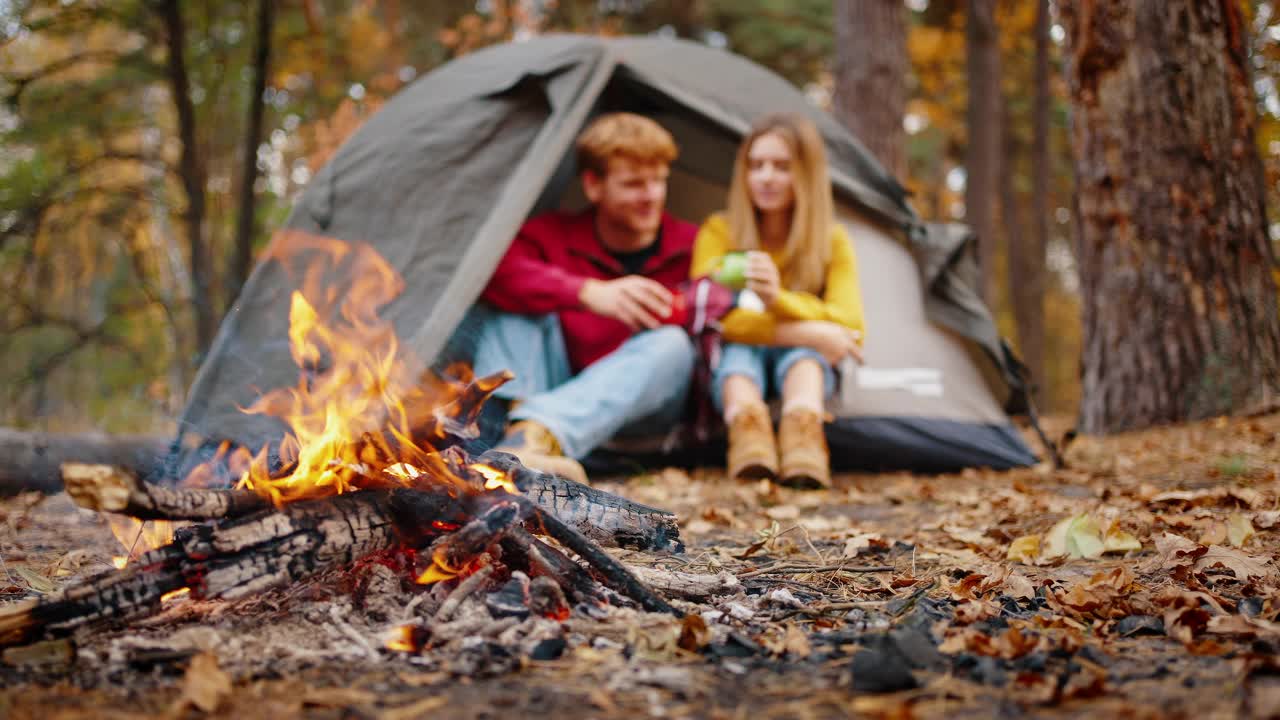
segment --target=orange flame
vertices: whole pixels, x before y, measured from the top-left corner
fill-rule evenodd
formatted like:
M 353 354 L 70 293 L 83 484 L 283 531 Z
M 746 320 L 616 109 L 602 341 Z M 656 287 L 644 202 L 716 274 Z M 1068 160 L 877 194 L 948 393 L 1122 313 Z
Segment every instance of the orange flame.
M 520 494 L 514 482 L 507 473 L 491 466 L 481 463 L 474 463 L 469 466 L 486 478 L 485 489 L 489 490 L 501 488 L 512 494 Z
M 445 580 L 452 579 L 460 575 L 463 571 L 452 568 L 439 557 L 433 557 L 432 564 L 414 581 L 418 584 L 426 585 Z
M 407 624 L 396 627 L 392 630 L 384 643 L 385 647 L 390 650 L 409 653 L 417 653 L 424 647 L 427 637 L 427 632 L 422 626 L 414 624 Z
M 411 486 L 418 482 L 441 481 L 464 484 L 430 443 L 458 430 L 457 401 L 471 376 L 469 368 L 451 367 L 446 373 L 461 379 L 453 382 L 419 370 L 423 365 L 401 348 L 391 323 L 377 314 L 403 290 L 404 280 L 371 246 L 312 236 L 294 230 L 278 234 L 266 256 L 288 268 L 303 268 L 298 288 L 291 296 L 288 333 L 291 354 L 300 371 L 296 385 L 267 392 L 244 411 L 282 418 L 290 429 L 278 450 L 287 474 L 273 473 L 266 446 L 255 455 L 219 453 L 229 465 L 238 463 L 239 486 L 256 491 L 278 506 L 298 500 L 325 497 L 363 488 Z M 204 480 L 211 471 L 196 469 L 196 480 Z
M 117 540 L 126 551 L 128 555 L 112 557 L 112 562 L 118 569 L 122 569 L 146 552 L 167 544 L 172 541 L 176 523 L 167 521 L 152 521 L 144 522 L 128 516 L 107 514 L 108 524 Z
M 183 587 L 161 595 L 161 603 L 164 603 L 173 600 L 185 598 L 190 592 L 190 588 L 186 587 Z

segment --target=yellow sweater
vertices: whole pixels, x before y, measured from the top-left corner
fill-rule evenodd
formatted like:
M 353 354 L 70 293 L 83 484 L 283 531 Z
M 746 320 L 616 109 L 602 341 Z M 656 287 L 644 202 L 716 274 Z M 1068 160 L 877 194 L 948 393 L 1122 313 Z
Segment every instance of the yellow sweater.
M 726 341 L 749 344 L 767 345 L 773 343 L 776 326 L 779 322 L 816 320 L 836 322 L 859 332 L 860 338 L 865 334 L 863 310 L 858 281 L 857 264 L 853 246 L 843 227 L 834 223 L 831 235 L 832 247 L 823 294 L 820 298 L 811 293 L 783 289 L 771 308 L 762 313 L 740 308 L 732 311 L 722 320 Z M 691 265 L 691 278 L 697 278 L 710 274 L 721 256 L 735 248 L 726 219 L 719 213 L 708 218 L 700 228 L 696 239 Z M 768 250 L 785 278 L 785 268 L 781 267 L 782 249 Z

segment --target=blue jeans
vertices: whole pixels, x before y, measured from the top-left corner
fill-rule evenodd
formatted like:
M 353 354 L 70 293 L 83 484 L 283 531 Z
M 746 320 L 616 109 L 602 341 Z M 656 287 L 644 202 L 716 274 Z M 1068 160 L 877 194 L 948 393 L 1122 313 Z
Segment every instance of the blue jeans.
M 509 368 L 516 378 L 497 390 L 495 396 L 522 402 L 510 415 L 509 420 L 532 420 L 545 426 L 555 435 L 567 456 L 580 459 L 616 435 L 651 435 L 668 433 L 680 420 L 684 412 L 695 358 L 692 342 L 682 327 L 666 326 L 635 334 L 614 351 L 576 374 L 572 374 L 558 316 L 553 314 L 534 316 L 500 312 L 482 304 L 472 307 L 451 339 L 445 353 L 453 358 L 470 358 L 476 375 L 484 375 Z
M 796 362 L 805 359 L 815 360 L 822 368 L 824 380 L 824 396 L 829 397 L 834 393 L 836 384 L 835 372 L 822 355 L 814 349 L 805 347 L 775 347 L 725 343 L 722 348 L 720 361 L 714 372 L 712 382 L 712 395 L 716 408 L 723 412 L 723 384 L 730 375 L 742 375 L 753 381 L 766 399 L 780 394 L 787 373 Z

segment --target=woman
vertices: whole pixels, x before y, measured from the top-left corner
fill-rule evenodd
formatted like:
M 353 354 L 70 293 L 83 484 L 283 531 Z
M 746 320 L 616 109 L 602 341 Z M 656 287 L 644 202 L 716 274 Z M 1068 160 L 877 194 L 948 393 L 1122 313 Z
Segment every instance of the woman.
M 695 246 L 690 275 L 696 278 L 713 273 L 729 251 L 746 251 L 745 300 L 722 321 L 725 345 L 712 379 L 712 396 L 729 430 L 728 470 L 737 479 L 779 478 L 787 485 L 824 488 L 830 484 L 830 460 L 823 430 L 824 401 L 836 387 L 833 366 L 848 356 L 861 361 L 863 317 L 853 246 L 842 227 L 835 222 L 824 144 L 814 124 L 802 116 L 787 114 L 767 116 L 757 123 L 738 149 L 726 213 L 711 216 L 701 227 Z M 766 398 L 781 395 L 782 414 L 776 441 Z

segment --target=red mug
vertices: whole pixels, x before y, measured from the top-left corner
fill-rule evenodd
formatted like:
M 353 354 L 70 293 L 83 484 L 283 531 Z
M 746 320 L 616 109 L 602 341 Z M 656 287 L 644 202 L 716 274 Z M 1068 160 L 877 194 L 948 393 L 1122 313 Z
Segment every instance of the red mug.
M 687 305 L 684 294 L 679 292 L 674 292 L 669 312 L 665 317 L 661 318 L 661 322 L 665 324 L 682 326 L 686 324 L 688 313 Z

